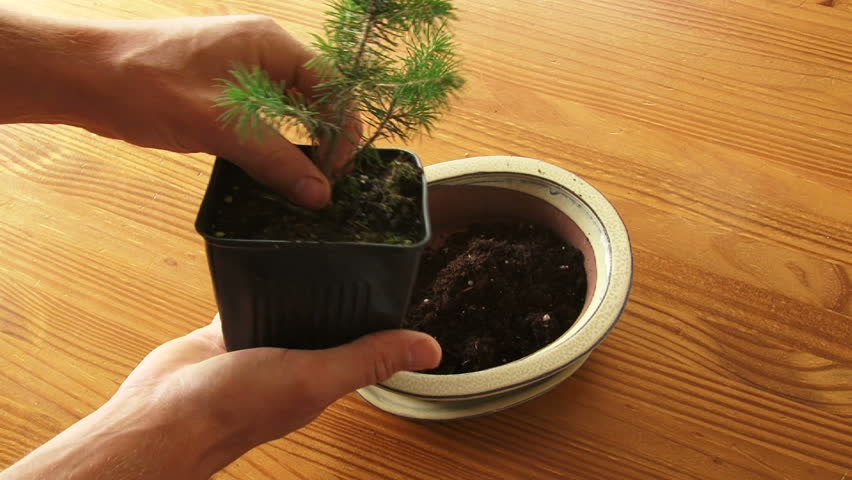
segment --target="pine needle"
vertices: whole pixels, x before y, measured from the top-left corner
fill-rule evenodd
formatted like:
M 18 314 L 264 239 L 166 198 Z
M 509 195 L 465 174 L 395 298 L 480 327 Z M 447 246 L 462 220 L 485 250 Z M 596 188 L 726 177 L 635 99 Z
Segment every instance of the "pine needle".
M 302 128 L 315 143 L 326 142 L 332 147 L 323 150 L 324 158 L 314 159 L 321 170 L 330 176 L 335 162 L 335 149 L 353 112 L 358 113 L 366 129 L 360 138 L 349 139 L 357 148 L 358 154 L 368 151 L 377 139 L 406 140 L 420 131 L 429 132 L 441 114 L 448 108 L 450 99 L 463 85 L 453 38 L 447 23 L 454 18 L 451 2 L 444 0 L 331 0 L 324 26 L 324 36 L 316 36 L 313 44 L 319 54 L 306 65 L 321 78 L 314 98 L 308 99 L 288 86 L 277 83 L 259 68 L 240 67 L 232 71 L 233 80 L 219 80 L 223 93 L 216 107 L 226 108 L 220 119 L 227 125 L 234 126 L 242 137 L 263 135 L 270 128 L 274 130 Z

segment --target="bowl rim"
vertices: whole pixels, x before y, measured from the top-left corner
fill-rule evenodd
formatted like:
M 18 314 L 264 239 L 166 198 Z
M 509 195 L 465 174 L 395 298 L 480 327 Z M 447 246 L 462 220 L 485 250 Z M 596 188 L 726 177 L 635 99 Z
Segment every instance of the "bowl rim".
M 617 323 L 626 306 L 632 284 L 633 265 L 629 236 L 623 221 L 614 207 L 596 188 L 572 172 L 540 160 L 514 156 L 484 156 L 467 158 L 430 165 L 425 168 L 428 184 L 437 186 L 464 177 L 501 174 L 532 177 L 548 182 L 569 192 L 595 216 L 600 224 L 610 258 L 608 276 L 597 281 L 605 283 L 605 292 L 598 307 L 579 328 L 569 330 L 553 343 L 525 357 L 503 365 L 480 371 L 449 375 L 435 375 L 412 372 L 400 372 L 377 386 L 390 391 L 425 399 L 448 400 L 494 395 L 530 384 L 558 373 L 578 359 L 589 353 L 603 341 Z M 476 385 L 492 385 L 488 389 L 477 388 Z

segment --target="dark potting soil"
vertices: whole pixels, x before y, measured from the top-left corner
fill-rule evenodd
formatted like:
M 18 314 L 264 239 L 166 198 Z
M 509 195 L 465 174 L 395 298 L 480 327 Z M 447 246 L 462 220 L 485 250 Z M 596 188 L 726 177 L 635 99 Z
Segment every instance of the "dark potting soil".
M 215 236 L 225 238 L 265 240 L 290 240 L 335 242 L 340 241 L 397 244 L 405 245 L 419 242 L 425 234 L 421 193 L 422 189 L 421 170 L 410 157 L 388 149 L 381 154 L 359 159 L 354 170 L 334 180 L 331 203 L 321 210 L 313 211 L 300 207 L 241 172 L 216 202 L 217 206 L 210 227 Z
M 404 327 L 426 332 L 437 339 L 443 350 L 443 360 L 437 368 L 424 373 L 441 374 L 457 374 L 481 370 L 505 364 L 528 355 L 552 342 L 570 328 L 579 316 L 585 300 L 587 288 L 583 254 L 562 240 L 549 230 L 526 223 L 496 223 L 471 226 L 468 230 L 451 235 L 437 250 L 427 250 L 422 258 L 417 282 Z

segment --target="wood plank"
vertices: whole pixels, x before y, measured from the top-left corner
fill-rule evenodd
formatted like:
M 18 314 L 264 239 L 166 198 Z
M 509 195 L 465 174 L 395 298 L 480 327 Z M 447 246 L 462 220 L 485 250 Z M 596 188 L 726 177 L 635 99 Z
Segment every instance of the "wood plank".
M 214 478 L 374 479 L 413 478 L 852 479 L 852 17 L 846 1 L 820 2 L 808 0 L 633 1 L 460 0 L 457 30 L 468 83 L 454 110 L 437 125 L 433 136 L 408 143 L 429 164 L 470 156 L 508 154 L 539 158 L 577 172 L 606 194 L 624 217 L 634 245 L 635 275 L 631 301 L 619 326 L 576 375 L 541 398 L 497 415 L 449 423 L 415 423 L 376 411 L 355 395 L 346 396 L 307 428 L 253 450 Z M 208 155 L 184 155 L 138 148 L 68 126 L 0 125 L 0 468 L 7 466 L 101 404 L 150 349 L 209 321 L 215 311 L 203 245 L 192 226 L 212 161 Z M 126 19 L 253 13 L 270 15 L 301 40 L 319 32 L 323 2 L 254 0 L 100 1 L 0 0 L 0 6 L 65 16 Z

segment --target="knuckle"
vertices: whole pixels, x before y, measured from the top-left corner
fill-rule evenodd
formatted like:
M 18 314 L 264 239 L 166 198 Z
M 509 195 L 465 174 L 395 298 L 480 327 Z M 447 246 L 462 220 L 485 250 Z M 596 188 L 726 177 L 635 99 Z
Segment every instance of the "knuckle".
M 364 385 L 372 385 L 383 382 L 390 378 L 397 370 L 393 356 L 383 349 L 380 348 L 376 341 L 371 341 L 368 343 L 370 350 L 370 358 L 373 359 L 371 367 L 365 371 Z
M 279 28 L 275 20 L 270 17 L 266 15 L 258 14 L 246 15 L 246 22 L 252 27 L 257 30 L 261 30 L 260 34 L 261 33 L 267 33 L 274 29 L 276 30 Z

